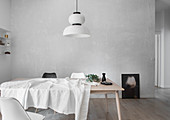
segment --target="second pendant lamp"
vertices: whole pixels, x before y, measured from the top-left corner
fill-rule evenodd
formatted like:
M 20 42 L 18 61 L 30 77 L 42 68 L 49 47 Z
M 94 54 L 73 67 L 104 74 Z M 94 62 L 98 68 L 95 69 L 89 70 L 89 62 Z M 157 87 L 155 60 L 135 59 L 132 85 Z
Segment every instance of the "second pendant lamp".
M 69 37 L 84 38 L 90 37 L 90 35 L 89 30 L 85 27 L 81 25 L 85 22 L 85 17 L 79 12 L 78 11 L 78 0 L 76 0 L 76 12 L 74 12 L 72 13 L 74 14 L 70 15 L 69 20 L 69 22 L 71 25 L 65 28 L 63 34 L 63 36 Z

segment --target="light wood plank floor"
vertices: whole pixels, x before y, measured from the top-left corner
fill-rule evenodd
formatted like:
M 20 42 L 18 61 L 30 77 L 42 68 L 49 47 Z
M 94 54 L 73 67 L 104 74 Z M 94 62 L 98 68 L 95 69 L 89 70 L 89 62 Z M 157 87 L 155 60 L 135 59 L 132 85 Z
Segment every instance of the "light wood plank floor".
M 122 118 L 122 120 L 170 120 L 170 89 L 157 89 L 156 88 L 155 93 L 156 98 L 152 99 L 122 99 L 120 100 L 121 104 Z M 117 115 L 115 100 L 110 98 L 111 99 L 108 99 L 109 108 L 109 112 L 106 116 L 105 111 L 105 99 L 101 98 L 99 99 L 90 99 L 90 107 L 89 111 L 88 120 L 118 120 Z M 44 115 L 46 116 L 45 120 L 74 120 L 74 115 L 64 115 L 56 113 L 55 115 L 54 115 L 52 110 L 40 110 L 39 113 Z M 28 110 L 31 111 L 33 111 L 33 109 Z

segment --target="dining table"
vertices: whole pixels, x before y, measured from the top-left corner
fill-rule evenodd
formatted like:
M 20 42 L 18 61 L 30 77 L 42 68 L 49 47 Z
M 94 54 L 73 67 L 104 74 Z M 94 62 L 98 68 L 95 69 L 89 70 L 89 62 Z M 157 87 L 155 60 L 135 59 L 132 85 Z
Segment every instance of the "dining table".
M 105 95 L 106 103 L 106 113 L 110 112 L 108 110 L 108 94 L 115 94 L 116 104 L 117 108 L 118 120 L 121 120 L 121 113 L 119 95 L 119 91 L 124 91 L 124 89 L 120 86 L 108 78 L 106 80 L 107 82 L 111 82 L 113 84 L 111 85 L 104 85 L 100 83 L 99 85 L 95 86 L 92 85 L 91 88 L 90 93 L 93 94 L 103 94 Z
M 104 85 L 100 83 L 97 85 L 91 85 L 90 94 L 103 94 L 105 95 L 106 105 L 106 113 L 110 112 L 108 110 L 108 94 L 113 94 L 115 95 L 117 110 L 118 120 L 121 120 L 121 115 L 120 102 L 119 93 L 120 91 L 124 91 L 124 89 L 120 86 L 111 80 L 112 79 L 107 78 L 106 80 L 107 82 L 111 82 L 113 84 L 111 85 Z M 26 80 L 30 79 L 32 78 L 30 78 L 17 78 L 10 81 Z

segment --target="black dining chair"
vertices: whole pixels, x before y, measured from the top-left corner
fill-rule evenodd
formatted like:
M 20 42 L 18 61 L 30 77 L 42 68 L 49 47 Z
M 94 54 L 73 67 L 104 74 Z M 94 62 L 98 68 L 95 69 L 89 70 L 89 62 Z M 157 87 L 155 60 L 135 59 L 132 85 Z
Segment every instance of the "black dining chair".
M 42 77 L 43 78 L 57 78 L 57 77 L 56 73 L 44 73 Z
M 57 77 L 56 73 L 45 73 L 47 72 L 43 73 L 42 78 L 57 78 Z M 38 108 L 36 108 L 35 112 L 39 111 L 38 110 Z M 55 111 L 54 112 L 55 114 Z

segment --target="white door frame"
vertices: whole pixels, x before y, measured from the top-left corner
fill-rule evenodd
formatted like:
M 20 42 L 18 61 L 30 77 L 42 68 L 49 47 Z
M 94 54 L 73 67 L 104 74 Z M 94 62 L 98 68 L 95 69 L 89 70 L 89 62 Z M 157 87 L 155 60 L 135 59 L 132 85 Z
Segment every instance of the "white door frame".
M 164 87 L 164 41 L 162 37 L 163 37 L 162 32 L 156 32 L 155 35 L 155 86 L 160 87 Z

